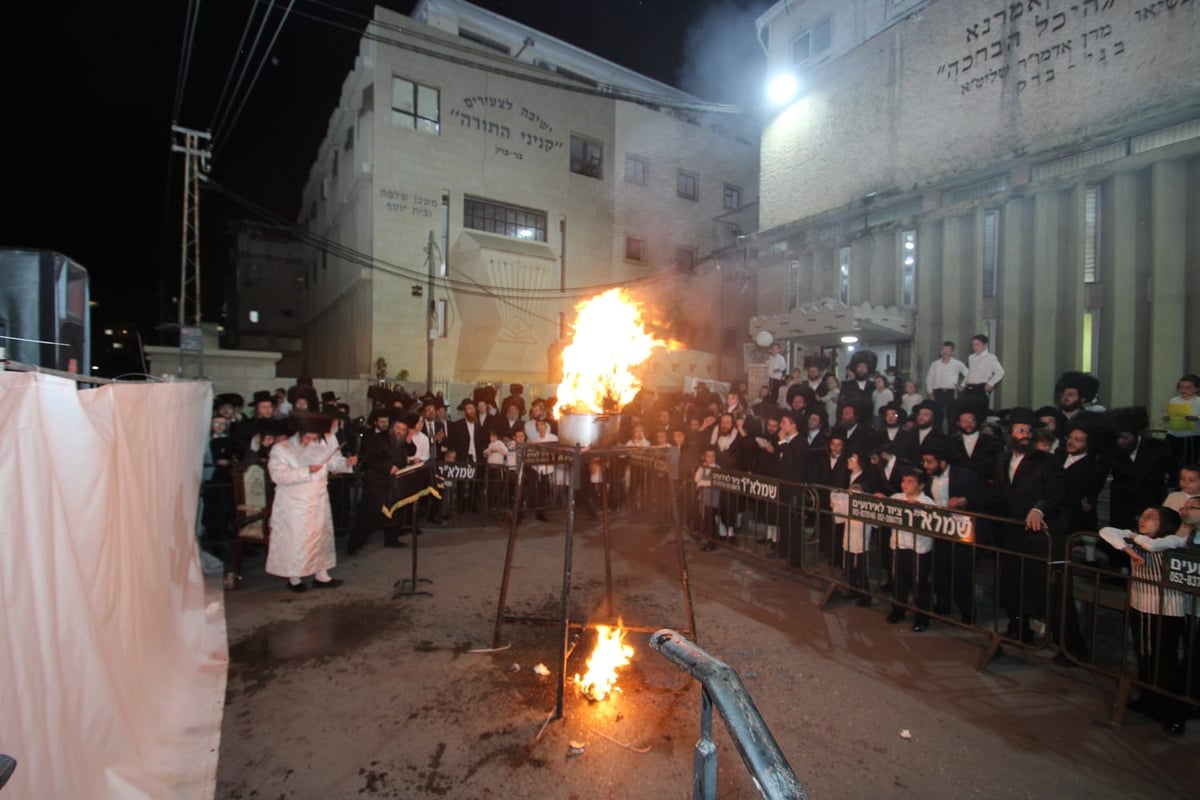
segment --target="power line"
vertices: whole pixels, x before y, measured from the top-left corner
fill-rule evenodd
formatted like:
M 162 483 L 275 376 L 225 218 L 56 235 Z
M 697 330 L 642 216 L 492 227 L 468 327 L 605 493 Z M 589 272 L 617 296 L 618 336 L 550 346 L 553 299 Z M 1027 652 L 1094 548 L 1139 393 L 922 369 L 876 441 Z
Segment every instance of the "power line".
M 290 0 L 282 16 L 269 43 L 263 52 L 260 62 L 242 99 L 227 128 L 222 132 L 220 141 L 216 142 L 214 152 L 219 153 L 228 141 L 261 73 L 269 58 L 282 29 L 296 1 Z
M 231 64 L 215 106 L 212 120 L 209 127 L 210 131 L 216 129 L 217 116 L 225 103 L 227 94 L 253 21 L 259 5 L 260 0 L 254 0 L 232 59 Z
M 188 75 L 190 71 L 190 63 L 201 0 L 189 0 L 186 16 L 181 47 L 181 56 L 177 73 L 177 77 L 172 115 L 172 122 L 178 122 L 182 108 Z
M 310 232 L 244 197 L 210 178 L 206 178 L 205 183 L 236 204 L 289 232 L 299 241 L 316 249 L 365 267 L 382 271 L 415 281 L 427 281 L 427 274 L 395 264 Z M 443 290 L 496 299 L 509 298 L 521 300 L 551 300 L 584 297 L 614 288 L 645 286 L 666 281 L 674 277 L 674 273 L 664 272 L 629 281 L 572 287 L 564 292 L 556 289 L 529 289 L 515 292 L 507 287 L 485 286 L 466 274 L 464 281 L 438 276 L 436 280 L 437 287 Z M 461 274 L 457 268 L 450 267 Z

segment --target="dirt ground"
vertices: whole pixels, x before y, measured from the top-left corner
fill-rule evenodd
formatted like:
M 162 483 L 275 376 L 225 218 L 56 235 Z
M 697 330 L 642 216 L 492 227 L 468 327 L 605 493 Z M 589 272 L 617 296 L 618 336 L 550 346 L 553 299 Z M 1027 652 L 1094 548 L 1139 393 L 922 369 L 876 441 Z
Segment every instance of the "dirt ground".
M 555 705 L 558 628 L 506 622 L 499 653 L 471 653 L 492 644 L 506 540 L 505 529 L 433 529 L 420 537 L 420 573 L 432 595 L 392 599 L 394 581 L 410 574 L 412 549 L 381 549 L 377 541 L 333 571 L 347 582 L 341 589 L 294 595 L 252 563 L 240 589 L 225 593 L 231 660 L 218 773 L 218 798 L 661 798 L 690 796 L 701 701 L 698 684 L 649 647 L 646 633 L 629 633 L 635 661 L 620 674 L 621 692 L 603 703 L 588 702 L 567 685 L 563 719 L 544 724 Z M 1049 655 L 1003 655 L 983 674 L 973 668 L 984 647 L 983 638 L 937 624 L 924 634 L 884 623 L 884 609 L 844 605 L 820 611 L 821 587 L 719 551 L 705 553 L 689 538 L 685 542 L 699 644 L 737 670 L 810 798 L 1194 798 L 1200 770 L 1200 725 L 1181 739 L 1167 739 L 1157 724 L 1131 713 L 1120 730 L 1106 724 L 1116 686 L 1086 672 L 1050 666 Z M 615 611 L 632 627 L 685 629 L 688 624 L 674 539 L 645 527 L 614 522 L 611 551 Z M 550 523 L 528 522 L 520 529 L 507 608 L 512 615 L 556 616 L 562 581 L 564 520 L 552 514 Z M 572 618 L 580 622 L 604 622 L 604 548 L 597 524 L 588 522 L 575 535 Z M 721 798 L 760 796 L 721 722 L 715 722 Z M 568 671 L 581 671 L 594 634 L 583 632 Z M 540 663 L 551 669 L 545 678 L 532 671 Z

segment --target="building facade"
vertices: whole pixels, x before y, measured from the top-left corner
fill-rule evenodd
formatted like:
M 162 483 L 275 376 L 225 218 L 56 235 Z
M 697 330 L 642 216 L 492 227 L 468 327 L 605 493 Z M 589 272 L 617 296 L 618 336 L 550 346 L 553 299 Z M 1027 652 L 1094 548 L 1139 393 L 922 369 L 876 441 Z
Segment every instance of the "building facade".
M 230 225 L 232 273 L 234 284 L 230 299 L 225 327 L 225 343 L 231 348 L 279 353 L 278 369 L 282 375 L 302 375 L 303 309 L 301 302 L 307 277 L 306 249 L 289 229 L 242 220 Z
M 1200 363 L 1200 190 L 1200 2 L 1109 0 L 888 0 L 790 0 L 776 4 L 757 20 L 770 74 L 795 74 L 801 91 L 765 121 L 762 135 L 760 233 L 753 239 L 757 305 L 747 331 L 767 330 L 799 349 L 835 348 L 844 356 L 843 336 L 885 354 L 903 373 L 921 377 L 944 339 L 955 340 L 963 357 L 972 334 L 986 332 L 1008 370 L 993 406 L 1050 403 L 1055 380 L 1063 370 L 1082 369 L 1100 377 L 1103 404 L 1164 406 L 1180 376 Z
M 628 286 L 650 304 L 649 314 L 667 319 L 678 305 L 701 323 L 708 307 L 685 289 L 700 262 L 754 225 L 758 164 L 757 122 L 625 69 L 520 24 L 457 0 L 421 0 L 409 18 L 377 7 L 306 184 L 299 223 L 321 247 L 310 248 L 301 293 L 306 373 L 334 377 L 371 376 L 378 357 L 418 378 L 426 373 L 431 343 L 434 380 L 552 382 L 558 379 L 554 360 L 575 304 L 612 285 Z M 654 369 L 663 375 L 717 377 L 716 337 L 699 323 L 697 338 Z

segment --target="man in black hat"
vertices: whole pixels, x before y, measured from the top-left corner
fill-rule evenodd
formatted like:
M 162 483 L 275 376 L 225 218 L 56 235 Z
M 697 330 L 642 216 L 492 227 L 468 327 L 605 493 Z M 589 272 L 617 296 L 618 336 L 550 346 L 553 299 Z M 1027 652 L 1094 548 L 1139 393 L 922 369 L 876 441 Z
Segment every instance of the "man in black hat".
M 1061 509 L 1063 493 L 1063 473 L 1051 454 L 1037 450 L 1033 445 L 1033 434 L 1037 421 L 1031 409 L 1013 408 L 1004 421 L 1010 444 L 997 461 L 993 482 L 994 492 L 1002 515 L 1020 522 L 1004 525 L 997 545 L 1019 555 L 1001 555 L 1000 595 L 1001 605 L 1008 615 L 1007 637 L 1024 641 L 1033 641 L 1030 619 L 1048 616 L 1046 590 L 1046 565 L 1050 555 L 1047 530 Z
M 294 413 L 291 421 L 296 433 L 291 437 L 272 446 L 269 462 L 269 474 L 276 487 L 271 516 L 271 541 L 266 566 L 267 573 L 287 578 L 287 588 L 294 592 L 306 591 L 308 586 L 301 581 L 305 575 L 314 575 L 313 588 L 337 588 L 343 581 L 329 577 L 328 570 L 336 566 L 333 519 L 327 492 L 328 475 L 333 472 L 349 472 L 358 459 L 341 457 L 336 441 L 331 434 L 334 422 L 333 416 L 313 413 Z
M 957 430 L 950 442 L 950 462 L 972 470 L 976 475 L 981 485 L 989 486 L 994 476 L 996 462 L 1004 446 L 999 439 L 980 430 L 979 409 L 974 403 L 958 403 L 955 408 L 955 419 Z
M 260 439 L 262 426 L 275 420 L 276 402 L 274 394 L 266 390 L 259 390 L 254 393 L 252 400 L 253 417 L 238 424 L 238 436 L 243 452 L 256 452 L 261 446 Z
M 1110 526 L 1131 531 L 1136 528 L 1138 514 L 1147 507 L 1159 505 L 1166 496 L 1169 483 L 1178 468 L 1168 443 L 1147 435 L 1149 417 L 1145 406 L 1113 409 L 1109 417 L 1117 433 L 1116 441 L 1117 447 L 1112 462 Z
M 1084 411 L 1102 411 L 1102 408 L 1097 408 L 1093 405 L 1100 388 L 1099 380 L 1090 374 L 1077 371 L 1068 371 L 1061 375 L 1055 386 L 1055 400 L 1064 420 L 1071 420 Z
M 938 424 L 937 416 L 938 412 L 937 406 L 932 400 L 926 400 L 914 407 L 913 412 L 916 425 L 915 433 L 917 440 L 918 446 L 923 446 L 930 437 L 937 439 L 945 438 Z
M 524 389 L 523 385 L 518 383 L 512 383 L 509 387 L 510 394 L 504 399 L 500 406 L 502 411 L 510 404 L 516 404 L 519 410 L 518 416 L 523 417 L 526 412 L 526 403 L 523 395 Z
M 1062 442 L 1066 435 L 1066 419 L 1058 408 L 1054 406 L 1043 406 L 1034 412 L 1038 429 L 1049 434 L 1049 452 L 1055 453 L 1060 449 Z
M 356 514 L 354 527 L 347 542 L 347 555 L 355 555 L 377 529 L 384 529 L 384 547 L 405 547 L 398 534 L 398 521 L 387 520 L 381 511 L 390 497 L 390 478 L 408 465 L 408 459 L 416 450 L 408 441 L 408 427 L 402 419 L 382 431 L 377 430 L 379 422 L 388 418 L 376 410 L 372 415 L 376 429 L 364 437 L 360 453 L 363 490 Z
M 970 624 L 974 621 L 974 551 L 971 546 L 957 543 L 945 538 L 935 538 L 933 550 L 933 580 L 936 613 L 944 616 L 949 614 L 953 605 L 963 623 Z M 979 511 L 984 498 L 984 488 L 973 471 L 964 467 L 951 465 L 949 444 L 944 438 L 935 437 L 927 440 L 921 448 L 921 462 L 928 479 L 927 493 L 937 506 L 958 510 Z
M 436 461 L 442 461 L 448 446 L 449 424 L 446 420 L 438 418 L 438 409 L 444 406 L 440 398 L 436 396 L 426 394 L 422 399 L 421 416 L 416 427 L 421 432 L 430 439 L 430 457 Z
M 903 428 L 907 415 L 899 401 L 893 401 L 885 406 L 882 410 L 883 429 L 881 445 L 885 442 L 891 444 L 896 455 L 906 461 L 915 462 L 918 454 L 918 445 L 915 433 Z

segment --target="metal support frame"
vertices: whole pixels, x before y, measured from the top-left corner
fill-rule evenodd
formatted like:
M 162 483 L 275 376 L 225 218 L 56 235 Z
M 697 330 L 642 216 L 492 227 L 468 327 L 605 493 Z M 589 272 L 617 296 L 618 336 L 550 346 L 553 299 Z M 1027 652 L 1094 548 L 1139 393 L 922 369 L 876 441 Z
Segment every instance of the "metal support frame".
M 533 443 L 518 446 L 515 494 L 496 615 L 492 647 L 500 647 L 504 622 L 521 622 L 559 626 L 561 635 L 559 646 L 559 670 L 555 708 L 548 721 L 562 719 L 567 675 L 567 662 L 572 650 L 571 633 L 589 627 L 586 623 L 573 622 L 570 617 L 571 584 L 573 565 L 573 539 L 575 531 L 575 495 L 579 486 L 580 464 L 583 458 L 608 458 L 634 455 L 633 448 L 596 448 L 590 449 L 554 443 L 541 444 Z M 563 575 L 558 619 L 505 614 L 525 488 L 525 467 L 527 459 L 531 462 L 569 464 L 569 471 L 563 561 Z M 685 553 L 674 490 L 669 480 L 668 491 L 671 498 L 673 528 L 678 550 L 682 590 L 686 608 L 688 631 L 694 635 L 695 618 Z M 605 590 L 603 614 L 610 619 L 615 615 L 612 580 L 610 520 L 606 490 L 602 518 L 605 567 Z M 626 630 L 650 633 L 657 629 L 626 626 Z M 664 450 L 670 448 L 638 448 L 635 450 Z

